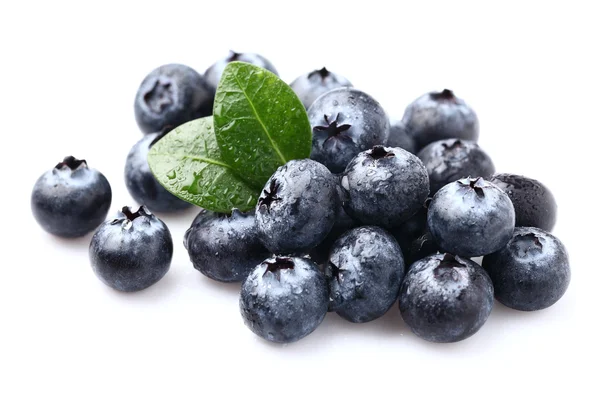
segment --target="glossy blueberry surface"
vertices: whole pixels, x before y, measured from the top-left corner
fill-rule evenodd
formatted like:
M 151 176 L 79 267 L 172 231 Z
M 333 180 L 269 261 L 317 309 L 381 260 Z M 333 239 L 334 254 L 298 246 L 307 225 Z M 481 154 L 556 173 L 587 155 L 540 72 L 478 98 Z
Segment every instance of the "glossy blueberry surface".
M 376 100 L 362 91 L 349 87 L 333 89 L 317 98 L 307 111 L 313 132 L 311 158 L 325 165 L 332 172 L 337 174 L 343 172 L 350 161 L 359 153 L 376 145 L 385 145 L 388 139 L 390 126 L 387 114 Z
M 437 191 L 447 184 L 466 177 L 481 177 L 487 180 L 495 171 L 495 167 L 489 155 L 480 148 L 477 143 L 458 139 L 447 139 L 434 142 L 428 145 L 417 154 L 425 166 L 428 172 L 430 183 L 430 195 L 434 195 Z
M 391 123 L 389 136 L 387 146 L 394 147 L 399 147 L 411 153 L 416 154 L 416 147 L 415 143 L 413 139 L 409 134 L 407 129 L 405 125 L 402 121 L 397 121 L 392 123 Z
M 255 222 L 254 211 L 243 213 L 235 208 L 231 214 L 224 214 L 203 210 L 195 218 L 192 225 L 186 232 L 184 238 L 184 245 L 188 252 L 191 261 L 196 269 L 206 276 L 217 281 L 228 282 L 243 281 L 253 268 L 270 256 L 269 252 L 260 242 Z
M 173 244 L 170 232 L 166 225 L 146 208 L 142 206 L 135 213 L 128 207 L 123 207 L 115 219 L 105 221 L 97 230 L 92 238 L 89 248 L 89 256 L 92 267 L 97 277 L 107 285 L 117 290 L 125 292 L 133 292 L 142 290 L 158 282 L 169 270 L 173 253 Z
M 145 136 L 132 147 L 127 157 L 125 167 L 124 175 L 126 186 L 128 191 L 135 201 L 154 212 L 172 212 L 177 211 L 191 207 L 191 204 L 178 198 L 166 190 L 156 179 L 152 173 L 148 164 L 147 157 L 149 151 L 152 145 L 165 134 L 159 133 L 152 133 Z
M 515 309 L 525 311 L 531 311 L 544 309 L 556 303 L 564 294 L 569 286 L 571 275 L 568 253 L 562 243 L 554 236 L 548 232 L 538 228 L 528 227 L 517 227 L 511 240 L 502 250 L 484 257 L 482 265 L 490 276 L 494 285 L 496 299 L 506 306 Z
M 239 304 L 241 313 L 245 323 L 255 334 L 269 341 L 281 343 L 288 343 L 296 341 L 312 333 L 323 320 L 327 312 L 328 304 L 328 295 L 325 277 L 313 262 L 306 258 L 290 257 L 273 257 L 258 265 L 249 275 L 242 285 Z
M 290 86 L 294 91 L 302 102 L 307 110 L 319 96 L 334 89 L 344 87 L 351 87 L 352 85 L 349 80 L 342 76 L 332 72 L 323 67 L 322 69 L 313 71 L 307 74 L 300 76 L 293 81 Z
M 514 230 L 515 222 L 515 216 L 514 209 L 509 197 L 495 185 L 480 178 L 464 178 L 447 185 L 438 191 L 433 198 L 428 209 L 428 229 L 435 241 L 443 251 L 465 257 L 475 257 L 489 254 L 503 248 L 511 238 Z
M 329 309 L 351 322 L 360 323 L 371 321 L 383 315 L 397 300 L 401 281 L 404 275 L 404 261 L 400 247 L 392 235 L 384 229 L 376 226 L 362 226 L 350 230 L 342 235 L 333 245 L 325 272 L 329 288 L 330 300 Z
M 155 69 L 146 76 L 139 87 L 135 99 L 134 108 L 136 120 L 143 133 L 147 134 L 162 131 L 167 127 L 174 128 L 188 121 L 212 114 L 212 104 L 214 95 L 207 86 L 204 78 L 193 69 L 187 66 L 179 64 L 166 64 Z
M 408 271 L 401 285 L 399 304 L 401 314 L 405 322 L 416 335 L 428 341 L 435 342 L 455 342 L 463 340 L 471 336 L 481 328 L 489 316 L 493 306 L 493 285 L 487 273 L 476 263 L 470 260 L 447 254 L 436 254 L 415 262 Z
M 342 186 L 348 193 L 349 198 L 345 204 L 345 208 L 348 214 L 362 224 L 376 225 L 388 227 L 397 227 L 416 213 L 423 205 L 429 193 L 429 184 L 427 172 L 421 161 L 414 155 L 402 149 L 379 146 L 373 148 L 360 153 L 348 164 L 342 179 Z
M 416 145 L 416 150 L 420 150 L 430 143 L 439 140 L 453 138 L 457 138 L 465 140 L 477 141 L 479 134 L 479 122 L 474 110 L 450 90 L 445 89 L 440 92 L 432 92 L 425 94 L 418 98 L 407 107 L 402 120 Z
M 103 174 L 96 170 L 89 168 L 85 160 L 79 160 L 69 155 L 61 162 L 38 178 L 33 188 L 31 196 L 31 207 L 34 218 L 43 229 L 49 233 L 62 237 L 80 237 L 90 232 L 100 225 L 105 219 L 111 204 L 112 196 L 111 186 Z
M 258 200 L 256 211 L 256 222 L 260 238 L 264 245 L 272 252 L 278 254 L 300 254 L 307 253 L 324 240 L 331 230 L 336 220 L 336 212 L 339 204 L 336 188 L 336 179 L 326 167 L 319 163 L 309 159 L 293 160 L 280 167 L 267 182 Z
M 539 181 L 534 179 L 519 175 L 502 173 L 495 175 L 489 180 L 509 195 L 515 209 L 516 219 L 516 226 L 521 226 L 536 227 L 548 231 L 552 231 L 556 222 L 557 216 L 557 203 L 551 191 L 543 184 Z

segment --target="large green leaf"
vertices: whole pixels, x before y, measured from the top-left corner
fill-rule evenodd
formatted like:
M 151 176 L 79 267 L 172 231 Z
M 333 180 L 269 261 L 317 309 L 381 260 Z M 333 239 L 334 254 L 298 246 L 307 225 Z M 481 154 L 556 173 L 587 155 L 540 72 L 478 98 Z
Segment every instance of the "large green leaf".
M 244 62 L 231 62 L 226 66 L 216 92 L 213 114 L 217 141 L 221 150 L 222 157 L 244 181 L 258 189 L 262 188 L 268 179 L 278 167 L 293 159 L 309 158 L 311 149 L 312 135 L 309 120 L 303 105 L 291 88 L 274 74 L 262 68 Z
M 187 201 L 212 211 L 221 212 L 229 212 L 234 208 L 238 208 L 243 211 L 251 209 L 255 205 L 260 189 L 252 188 L 238 177 L 224 158 L 216 142 L 212 117 L 205 117 L 184 124 L 174 129 L 152 146 L 148 155 L 148 162 L 153 173 L 159 182 L 171 193 Z

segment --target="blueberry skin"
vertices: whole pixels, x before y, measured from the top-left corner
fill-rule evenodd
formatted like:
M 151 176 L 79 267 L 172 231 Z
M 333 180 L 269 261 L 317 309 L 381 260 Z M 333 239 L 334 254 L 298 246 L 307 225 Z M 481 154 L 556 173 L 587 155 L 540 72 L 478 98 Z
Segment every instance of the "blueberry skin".
M 352 85 L 349 80 L 342 76 L 329 71 L 324 66 L 322 69 L 313 71 L 307 74 L 300 76 L 293 81 L 290 86 L 294 91 L 302 102 L 307 110 L 319 96 L 334 89 L 344 87 L 351 87 Z
M 554 236 L 548 232 L 538 228 L 528 227 L 517 227 L 510 242 L 501 250 L 483 258 L 483 267 L 488 273 L 494 285 L 496 299 L 506 306 L 520 311 L 531 311 L 545 309 L 557 302 L 565 293 L 569 285 L 571 275 L 568 254 L 562 243 Z
M 88 168 L 86 161 L 77 159 L 72 156 L 68 156 L 61 162 L 38 178 L 33 188 L 31 196 L 31 209 L 34 217 L 40 226 L 47 232 L 57 236 L 71 238 L 83 236 L 95 229 L 105 220 L 112 201 L 112 192 L 110 184 L 103 174 L 96 170 Z
M 324 165 L 308 159 L 292 160 L 280 167 L 276 171 L 267 182 L 258 200 L 256 211 L 256 223 L 261 241 L 273 254 L 305 254 L 322 242 L 331 230 L 335 222 L 338 203 L 335 178 Z
M 145 136 L 132 147 L 127 157 L 124 173 L 126 185 L 128 191 L 135 201 L 147 207 L 154 212 L 174 212 L 188 208 L 193 205 L 178 198 L 166 190 L 156 179 L 152 173 L 148 164 L 147 156 L 151 146 L 164 135 L 161 133 L 153 133 Z
M 325 278 L 313 262 L 305 258 L 291 257 L 275 257 L 266 260 L 255 268 L 249 275 L 242 285 L 239 304 L 241 313 L 245 323 L 255 334 L 271 342 L 286 343 L 294 342 L 313 332 L 322 321 L 327 313 L 328 303 L 328 296 Z
M 415 155 L 417 152 L 415 143 L 412 137 L 408 134 L 408 130 L 402 121 L 395 121 L 397 122 L 391 123 L 389 136 L 388 140 L 387 145 L 391 147 L 399 147 Z
M 342 173 L 350 161 L 359 153 L 376 145 L 385 145 L 388 139 L 390 126 L 387 114 L 378 102 L 366 93 L 351 87 L 345 87 L 332 90 L 317 98 L 308 110 L 308 116 L 313 132 L 311 158 L 325 165 L 333 173 Z
M 414 155 L 402 149 L 389 147 L 376 146 L 372 149 L 362 152 L 351 161 L 345 171 L 342 181 L 342 186 L 348 191 L 349 199 L 345 204 L 345 208 L 349 215 L 363 224 L 377 225 L 387 227 L 397 227 L 420 210 L 429 195 L 429 184 L 427 172 L 421 161 Z
M 224 282 L 236 282 L 243 281 L 254 267 L 270 256 L 269 252 L 262 244 L 259 239 L 255 223 L 254 211 L 243 213 L 234 208 L 231 214 L 224 214 L 203 210 L 195 218 L 192 225 L 186 232 L 184 238 L 184 244 L 194 268 L 213 280 Z
M 403 278 L 405 269 L 403 257 L 400 247 L 392 235 L 382 228 L 375 226 L 362 226 L 351 230 L 342 235 L 333 245 L 325 273 L 329 288 L 329 310 L 334 311 L 346 320 L 356 323 L 362 323 L 371 321 L 384 315 L 397 299 L 401 282 Z
M 166 225 L 146 208 L 142 206 L 137 212 L 132 213 L 129 207 L 124 207 L 115 219 L 104 222 L 93 235 L 89 248 L 89 256 L 92 267 L 97 277 L 107 285 L 117 290 L 125 292 L 133 292 L 142 290 L 154 284 L 162 278 L 169 270 L 173 252 L 173 244 L 170 232 Z
M 236 61 L 249 63 L 260 67 L 266 69 L 278 76 L 278 72 L 271 62 L 259 54 L 251 53 L 239 53 L 232 51 L 230 51 L 229 55 L 213 64 L 205 71 L 204 75 L 207 85 L 212 92 L 215 93 L 224 70 L 228 63 Z
M 511 174 L 496 174 L 489 180 L 509 195 L 515 209 L 516 219 L 516 226 L 521 226 L 536 227 L 551 232 L 555 225 L 557 217 L 557 205 L 554 196 L 548 188 L 540 182 L 534 179 L 523 176 Z
M 401 314 L 406 324 L 410 327 L 411 331 L 421 338 L 432 342 L 445 343 L 461 341 L 473 335 L 483 326 L 490 314 L 493 306 L 493 286 L 490 278 L 480 265 L 470 260 L 447 254 L 436 254 L 425 258 L 414 263 L 406 274 L 401 286 L 399 304 Z
M 433 195 L 440 189 L 447 184 L 466 177 L 482 177 L 486 179 L 490 178 L 495 172 L 495 167 L 491 159 L 475 142 L 456 139 L 447 139 L 434 142 L 428 145 L 420 151 L 417 155 L 422 161 L 428 171 L 430 183 L 430 194 Z
M 477 141 L 479 134 L 479 122 L 477 116 L 472 108 L 450 90 L 445 89 L 440 92 L 431 92 L 423 95 L 407 106 L 402 120 L 414 140 L 418 151 L 433 141 L 451 138 L 457 138 L 466 140 Z
M 212 111 L 212 104 L 214 95 L 207 86 L 204 78 L 190 67 L 179 64 L 168 64 L 156 68 L 144 78 L 136 94 L 134 108 L 136 120 L 142 132 L 146 134 L 161 131 L 167 127 L 174 128 L 190 120 L 210 115 Z
M 428 213 L 428 228 L 435 241 L 443 251 L 466 257 L 474 257 L 486 255 L 503 248 L 511 238 L 514 230 L 515 222 L 515 212 L 509 197 L 495 185 L 480 178 L 464 178 L 446 185 L 435 194 L 429 206 Z

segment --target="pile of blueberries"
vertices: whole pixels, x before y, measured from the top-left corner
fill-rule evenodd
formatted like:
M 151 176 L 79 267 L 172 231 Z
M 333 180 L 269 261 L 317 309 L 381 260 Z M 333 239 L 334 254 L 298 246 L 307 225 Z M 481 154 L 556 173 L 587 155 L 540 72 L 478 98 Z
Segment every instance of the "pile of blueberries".
M 347 79 L 323 68 L 299 77 L 290 84 L 307 109 L 313 132 L 311 159 L 293 160 L 277 169 L 265 185 L 254 210 L 244 213 L 234 208 L 229 215 L 200 210 L 184 237 L 184 245 L 195 268 L 207 277 L 222 282 L 241 282 L 240 310 L 246 325 L 256 334 L 272 342 L 294 342 L 313 332 L 330 310 L 351 322 L 361 323 L 378 319 L 398 301 L 401 316 L 415 335 L 432 342 L 456 342 L 477 333 L 489 316 L 495 299 L 515 310 L 530 311 L 548 308 L 562 297 L 571 281 L 568 255 L 562 243 L 550 233 L 556 221 L 556 203 L 550 190 L 539 181 L 519 175 L 496 173 L 492 159 L 478 146 L 479 124 L 474 110 L 449 90 L 427 93 L 408 105 L 401 121 L 390 124 L 386 111 L 371 96 L 353 87 Z M 101 173 L 88 167 L 86 161 L 69 156 L 39 178 L 34 187 L 31 201 L 34 217 L 47 232 L 64 237 L 80 237 L 96 229 L 88 249 L 92 268 L 101 281 L 120 291 L 139 291 L 159 281 L 169 271 L 174 245 L 167 225 L 150 212 L 174 212 L 191 206 L 166 191 L 152 176 L 146 158 L 150 147 L 175 126 L 210 114 L 217 84 L 228 61 L 247 61 L 277 73 L 271 62 L 256 54 L 233 54 L 213 65 L 202 75 L 185 65 L 171 64 L 154 69 L 141 83 L 135 101 L 135 117 L 145 136 L 131 149 L 125 164 L 125 182 L 132 197 L 142 205 L 136 212 L 125 206 L 114 219 L 105 221 L 112 197 L 110 184 Z M 482 257 L 482 266 L 470 259 Z

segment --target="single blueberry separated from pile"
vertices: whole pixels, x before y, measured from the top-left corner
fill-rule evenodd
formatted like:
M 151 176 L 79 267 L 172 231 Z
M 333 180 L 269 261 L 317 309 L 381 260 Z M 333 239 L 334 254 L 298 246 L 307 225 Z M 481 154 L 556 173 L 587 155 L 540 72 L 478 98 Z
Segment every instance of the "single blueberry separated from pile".
M 258 200 L 256 211 L 256 222 L 260 238 L 263 243 L 273 254 L 305 254 L 322 242 L 331 230 L 336 220 L 336 212 L 338 205 L 338 200 L 335 178 L 324 165 L 309 159 L 301 160 L 292 160 L 280 167 L 276 171 L 267 182 Z
M 494 285 L 496 299 L 506 306 L 515 309 L 525 311 L 541 310 L 554 304 L 564 295 L 570 282 L 570 268 L 568 254 L 562 243 L 554 236 L 548 232 L 538 228 L 526 227 L 517 227 L 511 240 L 502 250 L 484 257 L 482 264 L 490 276 Z
M 503 248 L 508 242 L 512 236 L 515 224 L 515 216 L 514 209 L 509 197 L 495 185 L 480 178 L 464 178 L 446 185 L 435 194 L 428 208 L 428 228 L 435 241 L 443 251 L 466 257 L 475 257 L 489 254 Z
M 204 76 L 207 85 L 214 95 L 215 93 L 226 65 L 235 61 L 249 63 L 266 69 L 277 75 L 279 74 L 271 62 L 261 55 L 253 53 L 238 53 L 231 50 L 228 56 L 216 62 L 205 71 Z
M 360 323 L 371 321 L 385 314 L 398 298 L 399 290 L 405 268 L 402 253 L 400 247 L 392 235 L 384 229 L 376 226 L 364 226 L 352 229 L 341 236 L 332 247 L 325 273 L 328 282 L 330 298 L 329 309 L 351 322 Z
M 486 272 L 476 263 L 470 260 L 448 254 L 436 254 L 415 262 L 405 275 L 400 292 L 399 306 L 402 317 L 413 333 L 427 341 L 436 342 L 455 342 L 463 340 L 471 336 L 481 328 L 489 316 L 493 306 L 494 295 L 492 282 Z
M 135 201 L 154 212 L 171 212 L 180 210 L 191 207 L 190 203 L 180 199 L 169 192 L 158 182 L 152 173 L 148 164 L 148 153 L 153 144 L 163 137 L 169 130 L 168 128 L 160 133 L 152 133 L 145 136 L 132 147 L 127 157 L 124 173 L 125 180 L 128 191 Z
M 92 238 L 89 248 L 89 255 L 92 267 L 97 277 L 107 285 L 117 290 L 125 292 L 133 292 L 145 289 L 160 280 L 169 270 L 173 252 L 173 244 L 170 232 L 166 225 L 143 206 L 133 213 L 129 207 L 123 207 L 115 219 L 104 222 L 97 230 Z
M 239 304 L 241 313 L 245 323 L 254 333 L 263 338 L 272 342 L 287 343 L 296 341 L 312 333 L 323 320 L 327 312 L 328 304 L 328 296 L 325 278 L 316 265 L 307 258 L 289 257 L 273 257 L 258 265 L 249 275 L 242 285 Z
M 495 167 L 491 159 L 475 142 L 456 139 L 447 139 L 434 142 L 428 145 L 417 154 L 425 166 L 428 172 L 430 183 L 430 195 L 434 195 L 437 191 L 447 184 L 466 177 L 482 177 L 487 180 L 495 171 Z
M 407 107 L 402 120 L 416 145 L 416 149 L 420 150 L 430 143 L 439 140 L 451 138 L 458 138 L 466 140 L 477 141 L 479 134 L 479 124 L 477 116 L 472 108 L 450 90 L 445 89 L 440 92 L 430 92 L 418 98 Z
M 415 143 L 413 139 L 409 134 L 407 129 L 405 125 L 402 121 L 397 121 L 392 123 L 391 122 L 389 136 L 387 146 L 394 147 L 399 147 L 411 153 L 416 154 L 417 152 Z
M 557 205 L 554 197 L 550 190 L 538 180 L 518 175 L 502 173 L 493 175 L 493 177 L 489 180 L 509 195 L 515 209 L 516 219 L 516 226 L 535 227 L 551 232 L 556 222 L 557 212 Z
M 367 94 L 354 88 L 346 87 L 332 90 L 317 98 L 308 110 L 308 115 L 313 132 L 311 158 L 325 165 L 332 172 L 337 174 L 343 172 L 350 161 L 359 153 L 376 145 L 385 145 L 388 139 L 390 126 L 387 114 L 378 102 Z
M 243 281 L 253 268 L 270 256 L 269 251 L 263 246 L 258 237 L 258 233 L 255 223 L 254 210 L 244 213 L 234 208 L 231 214 L 225 214 L 202 210 L 196 217 L 191 226 L 186 232 L 184 238 L 184 245 L 195 268 L 209 278 L 223 282 L 230 282 Z
M 134 108 L 136 120 L 141 130 L 146 134 L 161 131 L 167 126 L 176 127 L 188 121 L 212 114 L 212 105 L 214 94 L 210 90 L 203 77 L 190 67 L 179 64 L 168 64 L 156 68 L 144 78 L 136 94 Z
M 400 148 L 383 147 L 378 145 L 372 149 L 360 153 L 348 164 L 342 179 L 342 187 L 348 192 L 349 198 L 345 204 L 345 208 L 349 215 L 361 223 L 389 227 L 397 227 L 416 213 L 423 205 L 429 193 L 429 184 L 427 172 L 421 161 L 414 155 Z
M 323 67 L 322 69 L 313 71 L 305 75 L 300 76 L 293 81 L 290 86 L 294 91 L 302 102 L 307 110 L 319 96 L 337 88 L 346 87 L 351 87 L 352 85 L 346 78 L 330 71 Z
M 103 174 L 96 170 L 89 168 L 85 160 L 80 160 L 68 155 L 64 160 L 38 178 L 33 188 L 31 196 L 31 207 L 34 217 L 40 226 L 47 232 L 62 237 L 81 237 L 98 227 L 105 219 L 110 207 L 112 198 L 112 192 L 110 184 Z

